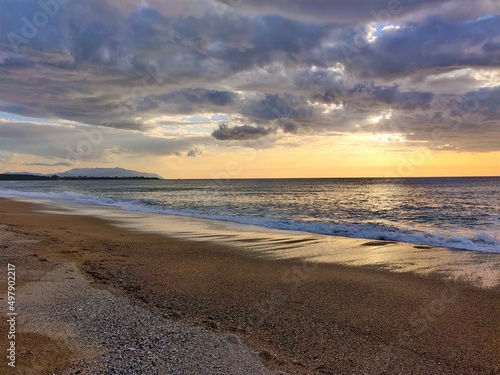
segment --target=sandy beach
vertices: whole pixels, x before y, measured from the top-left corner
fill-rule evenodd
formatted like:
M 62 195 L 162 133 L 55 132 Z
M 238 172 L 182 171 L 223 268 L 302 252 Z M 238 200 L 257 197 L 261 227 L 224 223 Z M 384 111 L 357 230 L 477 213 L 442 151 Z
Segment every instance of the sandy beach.
M 280 371 L 292 374 L 500 374 L 500 289 L 493 281 L 487 289 L 461 279 L 410 272 L 396 272 L 364 262 L 357 266 L 320 261 L 305 261 L 302 256 L 272 257 L 244 247 L 252 240 L 233 246 L 226 242 L 206 237 L 191 240 L 128 229 L 99 218 L 43 211 L 41 206 L 0 198 L 0 251 L 2 312 L 5 317 L 7 263 L 16 264 L 19 314 L 16 369 L 11 370 L 2 359 L 2 373 L 23 374 L 141 374 L 266 374 Z M 362 254 L 379 253 L 387 243 L 363 240 Z M 6 319 L 1 319 L 0 345 L 8 349 Z M 292 240 L 280 246 L 292 249 L 302 240 Z

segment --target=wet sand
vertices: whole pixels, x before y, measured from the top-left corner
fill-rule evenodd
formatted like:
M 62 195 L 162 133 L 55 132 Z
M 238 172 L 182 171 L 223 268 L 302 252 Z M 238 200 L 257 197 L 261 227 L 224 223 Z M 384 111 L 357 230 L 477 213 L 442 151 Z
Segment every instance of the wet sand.
M 128 230 L 93 217 L 41 212 L 39 206 L 0 199 L 0 221 L 8 232 L 36 242 L 18 246 L 2 243 L 2 269 L 14 258 L 21 276 L 19 280 L 21 289 L 37 282 L 36 272 L 74 265 L 95 288 L 101 288 L 166 321 L 182 322 L 218 333 L 230 333 L 254 351 L 268 368 L 297 374 L 500 374 L 500 291 L 499 287 L 479 288 L 467 282 L 405 272 L 392 272 L 382 267 L 356 266 L 304 261 L 303 257 L 268 257 L 250 249 L 251 241 L 235 246 L 216 238 L 180 239 L 176 237 Z M 19 353 L 18 361 L 31 361 L 29 366 L 65 374 L 81 360 L 90 362 L 99 354 L 87 348 L 99 345 L 99 341 L 84 347 L 68 345 L 64 335 L 31 333 L 27 330 L 19 333 L 31 342 L 29 351 Z M 388 244 L 363 242 L 362 252 L 378 252 Z M 285 249 L 301 244 L 292 240 L 281 244 Z M 58 358 L 57 365 L 46 358 Z M 193 228 L 186 228 L 185 232 L 193 232 Z M 3 333 L 0 342 L 5 346 Z

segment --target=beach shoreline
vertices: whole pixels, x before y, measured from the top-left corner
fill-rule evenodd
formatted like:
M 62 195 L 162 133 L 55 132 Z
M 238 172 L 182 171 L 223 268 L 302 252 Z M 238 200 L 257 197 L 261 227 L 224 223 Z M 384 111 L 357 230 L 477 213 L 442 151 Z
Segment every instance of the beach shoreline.
M 131 231 L 154 234 L 187 241 L 212 242 L 260 257 L 271 259 L 299 259 L 306 261 L 359 267 L 360 266 L 388 270 L 394 272 L 432 275 L 469 282 L 481 287 L 490 288 L 500 286 L 500 253 L 496 252 L 471 250 L 389 240 L 335 236 L 292 230 L 287 230 L 195 217 L 131 211 L 113 206 L 56 199 L 39 199 L 16 197 L 15 201 L 37 204 L 37 212 L 51 214 L 87 216 L 103 220 L 112 225 Z
M 24 255 L 8 244 L 3 249 L 3 262 L 14 256 L 21 265 L 28 260 L 44 267 L 54 264 L 73 264 L 95 286 L 121 297 L 159 317 L 201 327 L 217 333 L 232 334 L 256 353 L 269 369 L 295 374 L 350 374 L 354 373 L 461 374 L 500 373 L 500 329 L 498 319 L 500 291 L 498 287 L 479 288 L 465 281 L 405 272 L 391 272 L 380 267 L 352 266 L 317 261 L 311 262 L 296 254 L 286 257 L 269 257 L 243 248 L 252 242 L 242 242 L 242 247 L 237 248 L 217 239 L 205 237 L 190 240 L 137 231 L 113 225 L 102 219 L 68 213 L 44 212 L 41 206 L 0 198 L 0 222 L 8 231 L 38 242 L 29 244 L 29 252 Z M 299 243 L 282 243 L 281 248 L 292 248 Z M 364 251 L 377 251 L 375 246 L 365 246 Z M 68 364 L 73 366 L 74 358 L 69 356 Z

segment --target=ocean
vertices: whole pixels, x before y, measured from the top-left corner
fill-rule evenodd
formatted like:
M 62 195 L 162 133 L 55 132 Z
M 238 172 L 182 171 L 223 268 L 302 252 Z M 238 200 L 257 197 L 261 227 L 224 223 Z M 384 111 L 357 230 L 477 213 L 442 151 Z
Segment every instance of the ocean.
M 367 239 L 396 241 L 469 250 L 500 253 L 500 177 L 467 177 L 463 178 L 414 178 L 296 179 L 192 180 L 20 181 L 0 182 L 0 196 L 52 199 L 91 203 L 117 207 L 123 210 L 192 217 L 233 222 L 271 228 Z

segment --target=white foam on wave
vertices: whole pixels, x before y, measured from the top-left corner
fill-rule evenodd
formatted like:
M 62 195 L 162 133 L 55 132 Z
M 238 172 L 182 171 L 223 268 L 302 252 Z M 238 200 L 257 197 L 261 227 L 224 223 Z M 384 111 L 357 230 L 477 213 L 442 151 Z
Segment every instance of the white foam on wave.
M 201 213 L 185 210 L 174 210 L 144 203 L 139 200 L 121 200 L 91 196 L 70 192 L 52 193 L 28 192 L 0 189 L 0 196 L 70 201 L 117 207 L 127 211 L 180 216 L 239 223 L 277 229 L 299 231 L 319 234 L 368 239 L 394 241 L 475 251 L 500 253 L 500 238 L 495 234 L 479 231 L 471 235 L 455 234 L 451 235 L 438 232 L 427 232 L 416 230 L 407 230 L 375 224 L 341 224 L 330 222 L 309 222 L 290 220 L 280 220 L 261 217 L 251 217 Z

